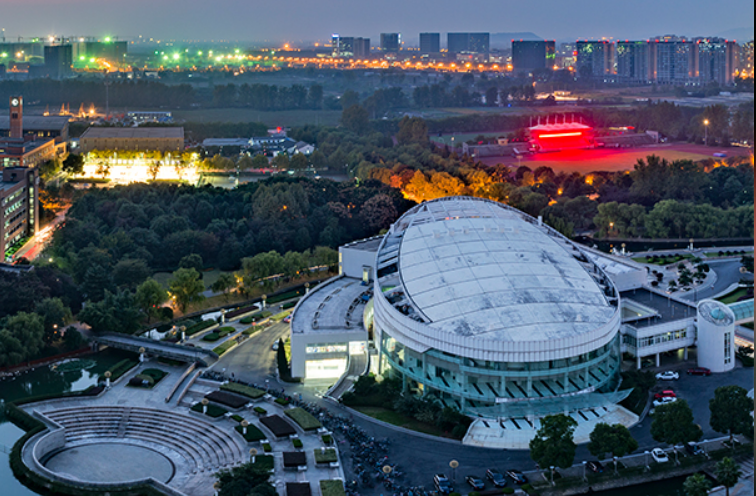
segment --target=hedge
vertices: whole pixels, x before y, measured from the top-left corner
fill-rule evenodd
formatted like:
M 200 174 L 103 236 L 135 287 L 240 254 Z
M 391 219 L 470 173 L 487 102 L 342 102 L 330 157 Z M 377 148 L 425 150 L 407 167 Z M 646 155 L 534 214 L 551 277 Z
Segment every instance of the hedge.
M 299 300 L 300 299 L 296 299 L 285 303 L 281 305 L 282 310 L 286 310 L 295 307 Z
M 271 444 L 267 443 L 265 443 L 262 445 L 263 451 L 267 453 L 272 451 L 272 447 Z
M 322 438 L 323 443 L 327 445 L 329 445 L 333 444 L 333 437 L 330 435 L 323 435 Z
M 345 496 L 345 491 L 344 486 L 342 481 L 338 480 L 321 480 L 319 484 L 320 484 L 321 496 Z
M 186 336 L 191 336 L 211 327 L 217 325 L 217 322 L 211 319 L 204 321 L 200 322 L 192 326 L 187 328 L 185 331 Z
M 304 431 L 314 430 L 322 427 L 322 424 L 314 417 L 309 413 L 301 408 L 294 408 L 283 411 L 284 413 L 296 422 Z
M 319 449 L 314 450 L 315 463 L 329 463 L 338 461 L 338 457 L 334 448 L 327 448 L 323 450 Z
M 242 332 L 245 336 L 249 336 L 263 329 L 262 328 L 261 326 L 254 326 L 254 325 L 249 327 L 243 331 Z
M 235 328 L 231 326 L 225 326 L 215 330 L 215 331 L 221 338 L 235 331 Z
M 207 415 L 213 418 L 217 418 L 222 416 L 229 411 L 217 405 L 211 404 L 207 404 L 207 410 L 206 415 Z M 202 413 L 203 409 L 203 405 L 201 403 L 197 403 L 191 407 L 191 410 L 197 412 Z
M 232 319 L 238 316 L 257 310 L 257 305 L 250 305 L 252 306 L 243 307 L 225 314 L 225 319 Z
M 211 350 L 219 356 L 223 355 L 224 353 L 237 344 L 237 342 L 233 339 L 231 339 L 227 341 L 216 347 Z
M 288 291 L 280 294 L 271 296 L 267 298 L 267 303 L 272 304 L 298 297 L 299 297 L 305 294 L 305 287 L 298 288 L 300 289 Z
M 138 365 L 138 361 L 131 359 L 124 359 L 117 363 L 107 371 L 111 374 L 110 381 L 115 381 L 121 377 L 134 367 Z M 104 375 L 99 378 L 99 381 L 105 382 L 105 378 Z
M 267 410 L 261 407 L 254 407 L 253 410 L 256 413 L 261 416 L 267 414 Z
M 235 430 L 242 435 L 247 442 L 254 442 L 262 440 L 266 438 L 262 431 L 253 425 L 251 424 L 247 426 L 247 433 L 243 435 L 244 427 L 240 425 L 235 426 Z
M 231 419 L 235 420 L 237 422 L 241 423 L 244 419 L 244 418 L 237 414 L 235 414 L 231 416 Z
M 201 338 L 203 342 L 204 341 L 209 342 L 214 342 L 218 341 L 221 337 L 218 333 L 214 332 L 210 332 Z
M 274 457 L 271 455 L 256 455 L 255 460 L 254 466 L 263 470 L 274 470 Z
M 252 387 L 237 383 L 231 382 L 220 385 L 221 390 L 227 391 L 243 395 L 252 399 L 257 399 L 264 396 L 265 392 L 261 390 Z M 255 411 L 259 413 L 267 413 L 265 410 L 259 407 L 255 407 Z M 257 411 L 261 410 L 262 412 Z
M 303 446 L 303 442 L 298 438 L 294 438 L 296 439 L 292 439 L 292 444 L 294 448 L 302 448 Z
M 290 404 L 289 400 L 288 400 L 284 398 L 277 398 L 273 401 L 278 404 L 282 406 L 286 406 Z

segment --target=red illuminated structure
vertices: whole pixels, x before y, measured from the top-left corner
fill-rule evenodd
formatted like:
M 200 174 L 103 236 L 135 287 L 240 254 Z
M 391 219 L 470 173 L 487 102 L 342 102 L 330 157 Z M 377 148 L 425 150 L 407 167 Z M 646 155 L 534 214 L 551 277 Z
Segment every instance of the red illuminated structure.
M 551 122 L 548 121 L 544 124 L 539 122 L 538 124 L 529 128 L 531 150 L 537 152 L 545 152 L 572 149 L 581 149 L 594 147 L 593 134 L 593 129 L 589 126 L 585 124 L 577 122 Z

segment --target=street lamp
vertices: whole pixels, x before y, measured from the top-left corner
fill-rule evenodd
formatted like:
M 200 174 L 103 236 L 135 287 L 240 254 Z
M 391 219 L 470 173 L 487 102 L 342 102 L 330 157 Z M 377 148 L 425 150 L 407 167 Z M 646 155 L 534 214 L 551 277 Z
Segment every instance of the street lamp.
M 587 481 L 586 472 L 587 461 L 582 461 L 583 473 L 583 480 L 586 481 Z
M 703 123 L 705 128 L 705 138 L 704 145 L 708 145 L 708 127 L 710 122 L 708 119 L 704 119 Z
M 254 464 L 255 462 L 255 458 L 258 452 L 259 451 L 255 448 L 251 448 L 249 451 L 249 453 L 251 457 L 251 464 Z
M 550 466 L 550 472 L 551 484 L 553 487 L 554 483 L 554 472 L 555 468 L 554 466 Z
M 618 463 L 618 458 L 617 456 L 613 456 L 613 460 L 615 475 L 618 475 L 618 467 L 617 469 Z
M 207 414 L 207 409 L 209 402 L 210 401 L 206 398 L 202 398 L 201 403 L 203 408 L 202 410 L 203 414 Z
M 649 462 L 648 461 L 649 452 L 647 449 L 644 453 L 645 466 L 646 470 L 650 470 Z
M 459 465 L 459 461 L 452 459 L 449 463 L 450 468 L 452 468 L 452 484 L 455 485 L 456 483 L 456 469 Z

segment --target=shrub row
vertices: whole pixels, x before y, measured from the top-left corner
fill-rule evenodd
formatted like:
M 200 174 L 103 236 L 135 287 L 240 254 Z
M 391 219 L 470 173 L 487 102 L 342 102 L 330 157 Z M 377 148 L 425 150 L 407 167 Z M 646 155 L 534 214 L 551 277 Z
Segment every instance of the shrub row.
M 185 331 L 186 336 L 191 336 L 209 328 L 218 324 L 212 319 L 209 320 L 203 321 L 189 327 Z
M 292 446 L 295 448 L 301 448 L 303 447 L 303 443 L 299 438 L 296 438 L 292 439 Z
M 241 315 L 243 315 L 251 312 L 257 310 L 258 306 L 254 305 L 243 307 L 225 314 L 225 319 L 232 319 Z
M 245 324 L 249 324 L 258 322 L 270 317 L 273 313 L 267 310 L 264 310 L 240 319 L 240 323 Z
M 298 424 L 304 431 L 314 430 L 322 427 L 322 424 L 314 417 L 309 413 L 301 408 L 294 408 L 283 411 L 284 413 Z
M 282 304 L 281 308 L 284 310 L 290 309 L 295 307 L 299 300 L 300 299 L 295 299 L 297 300 L 290 301 L 283 304 Z
M 253 325 L 242 331 L 242 335 L 249 336 L 257 332 L 263 328 L 260 326 L 255 326 Z
M 252 399 L 257 399 L 264 396 L 265 392 L 261 390 L 245 385 L 231 382 L 220 385 L 220 389 L 222 390 L 231 392 L 243 395 Z M 260 408 L 261 412 L 266 414 L 265 410 Z M 259 407 L 255 407 L 255 411 L 257 411 Z
M 267 303 L 272 304 L 298 297 L 299 297 L 305 294 L 305 287 L 301 287 L 298 289 L 289 291 L 268 297 L 267 299 Z
M 212 351 L 215 353 L 219 356 L 223 355 L 223 354 L 231 348 L 236 345 L 236 341 L 232 339 L 227 341 L 216 347 L 214 347 Z

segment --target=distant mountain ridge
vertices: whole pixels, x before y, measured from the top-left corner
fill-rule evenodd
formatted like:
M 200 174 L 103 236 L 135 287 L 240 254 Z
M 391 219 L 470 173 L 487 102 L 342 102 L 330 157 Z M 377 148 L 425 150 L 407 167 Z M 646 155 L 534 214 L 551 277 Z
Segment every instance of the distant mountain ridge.
M 512 40 L 542 40 L 545 39 L 531 32 L 504 32 L 500 33 L 491 33 L 490 38 L 490 44 L 491 48 L 507 49 L 511 48 L 511 44 Z

